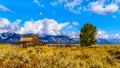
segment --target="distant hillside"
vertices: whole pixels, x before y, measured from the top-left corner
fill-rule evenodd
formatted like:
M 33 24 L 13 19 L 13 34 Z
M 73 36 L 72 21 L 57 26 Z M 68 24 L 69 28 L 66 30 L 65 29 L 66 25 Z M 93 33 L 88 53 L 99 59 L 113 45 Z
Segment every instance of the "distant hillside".
M 61 35 L 56 36 L 48 35 L 38 35 L 39 39 L 43 42 L 47 44 L 79 44 L 80 43 L 79 38 L 70 38 L 69 36 Z M 12 33 L 6 32 L 8 33 L 1 33 L 0 36 L 0 43 L 13 43 L 19 41 L 19 39 L 24 35 L 28 35 L 26 36 L 32 35 L 34 34 L 20 34 Z M 112 39 L 106 39 L 98 38 L 97 41 L 98 44 L 120 44 L 120 39 L 116 39 L 118 38 L 114 39 L 116 38 Z

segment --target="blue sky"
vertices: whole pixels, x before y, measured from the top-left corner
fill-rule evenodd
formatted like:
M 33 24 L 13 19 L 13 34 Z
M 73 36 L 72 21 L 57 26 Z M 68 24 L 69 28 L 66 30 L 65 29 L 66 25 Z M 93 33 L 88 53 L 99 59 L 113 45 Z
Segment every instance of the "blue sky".
M 98 33 L 98 37 L 104 38 L 113 37 L 120 37 L 120 13 L 119 9 L 120 11 L 119 5 L 120 7 L 120 0 L 23 0 L 25 1 L 19 0 L 0 0 L 0 24 L 2 24 L 0 27 L 0 32 L 12 31 L 18 33 L 26 33 L 49 34 L 53 35 L 66 34 L 74 37 L 78 36 L 79 32 L 79 31 L 83 26 L 84 24 L 88 22 L 91 23 L 97 27 Z M 4 23 L 5 22 L 7 23 Z M 30 26 L 32 27 L 29 27 Z

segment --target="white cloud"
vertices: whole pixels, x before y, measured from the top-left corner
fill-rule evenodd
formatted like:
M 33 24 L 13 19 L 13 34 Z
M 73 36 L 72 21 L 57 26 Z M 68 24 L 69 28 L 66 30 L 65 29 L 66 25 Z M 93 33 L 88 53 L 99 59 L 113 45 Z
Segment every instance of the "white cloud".
M 99 29 L 97 32 L 96 38 L 109 39 L 113 39 L 116 38 L 114 39 L 119 38 L 120 40 L 120 33 L 112 34 L 108 34 L 106 31 Z
M 120 34 L 118 33 L 112 36 L 114 37 L 111 38 L 119 38 L 120 40 Z
M 41 20 L 33 21 L 35 20 L 27 21 L 25 22 L 22 28 L 21 26 L 20 28 L 19 24 L 21 21 L 22 20 L 18 19 L 14 22 L 10 22 L 7 18 L 0 18 L 0 33 L 8 32 L 12 32 L 15 33 L 13 32 L 20 34 L 28 34 L 29 33 L 38 34 L 53 35 L 61 35 L 64 33 L 61 31 L 69 25 L 69 22 L 59 23 L 53 19 L 48 19 L 46 18 Z
M 79 34 L 81 33 L 77 32 L 73 32 L 75 31 L 72 32 L 67 34 L 69 37 L 74 38 L 79 38 Z
M 54 6 L 59 4 L 63 4 L 65 8 L 68 8 L 71 12 L 76 13 L 80 14 L 78 13 L 80 13 L 82 0 L 71 0 L 73 1 L 69 0 L 57 0 L 59 1 L 52 2 L 51 5 Z
M 39 0 L 33 0 L 33 2 L 39 6 L 44 7 L 44 5 L 42 4 L 40 4 Z
M 7 32 L 17 32 L 19 29 L 19 24 L 21 21 L 22 20 L 18 19 L 14 22 L 11 23 L 8 19 L 4 18 L 0 18 L 0 33 Z
M 78 22 L 74 22 L 72 23 L 74 26 L 78 26 L 80 24 Z
M 59 23 L 53 19 L 48 19 L 46 18 L 42 20 L 33 21 L 29 21 L 25 22 L 24 26 L 22 27 L 21 28 L 19 32 L 21 34 L 25 34 L 30 33 L 39 34 L 52 35 L 61 35 L 62 33 L 62 31 L 64 28 L 65 27 L 70 23 L 67 22 L 63 23 Z
M 85 0 L 59 0 L 49 3 L 53 6 L 61 5 L 59 6 L 63 5 L 65 8 L 69 9 L 69 11 L 74 13 L 79 14 L 83 11 L 89 11 L 95 14 L 99 14 L 104 15 L 112 14 L 118 11 L 119 10 L 119 6 L 120 0 L 111 0 L 113 1 L 107 0 L 99 0 L 95 1 Z M 86 3 L 85 5 L 83 4 Z
M 102 30 L 99 29 L 97 32 L 96 38 L 100 38 L 105 39 L 109 38 L 109 36 L 106 31 Z
M 34 4 L 35 3 L 40 6 L 40 4 L 39 0 L 34 0 Z
M 67 2 L 65 5 L 65 7 L 68 7 L 71 12 L 76 13 L 80 13 L 81 8 L 80 4 L 81 5 L 82 0 L 75 0 L 71 2 Z M 77 6 L 77 9 L 74 8 L 76 8 Z M 78 6 L 79 6 L 80 7 L 78 7 Z
M 115 3 L 120 3 L 120 0 L 114 0 Z
M 119 10 L 119 6 L 115 3 L 107 4 L 109 5 L 104 4 L 104 0 L 100 1 L 102 0 L 94 2 L 93 2 L 89 4 L 90 8 L 90 12 L 91 11 L 95 14 L 100 14 L 105 15 L 114 13 L 118 11 Z
M 52 2 L 50 4 L 53 6 L 55 6 L 59 3 L 56 2 Z
M 68 29 L 72 29 L 73 27 L 74 26 L 70 25 L 66 28 Z
M 15 13 L 13 11 L 3 5 L 0 5 L 0 10 L 7 12 Z

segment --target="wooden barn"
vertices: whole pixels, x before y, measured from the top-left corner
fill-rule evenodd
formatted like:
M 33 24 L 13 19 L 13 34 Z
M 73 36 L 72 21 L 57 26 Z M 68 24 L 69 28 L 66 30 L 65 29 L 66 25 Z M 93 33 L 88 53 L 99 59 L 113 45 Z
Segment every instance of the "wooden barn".
M 16 43 L 19 44 L 22 46 L 20 47 L 30 47 L 39 46 L 43 46 L 45 44 L 38 40 L 40 39 L 35 35 L 33 36 L 25 36 L 21 37 L 20 41 Z

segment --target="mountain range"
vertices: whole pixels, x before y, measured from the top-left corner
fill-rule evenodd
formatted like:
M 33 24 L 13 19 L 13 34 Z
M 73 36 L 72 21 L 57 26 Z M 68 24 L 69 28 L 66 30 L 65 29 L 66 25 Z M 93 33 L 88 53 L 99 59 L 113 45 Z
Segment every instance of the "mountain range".
M 70 38 L 69 36 L 61 35 L 54 36 L 52 35 L 38 35 L 40 34 L 36 35 L 39 37 L 39 40 L 47 44 L 79 44 L 80 43 L 79 38 Z M 10 32 L 5 32 L 7 33 L 0 33 L 0 43 L 14 43 L 18 41 L 19 41 L 22 36 L 27 36 L 32 35 L 34 34 L 18 34 Z M 120 39 L 118 38 L 113 38 L 107 39 L 97 38 L 97 44 L 120 44 Z

